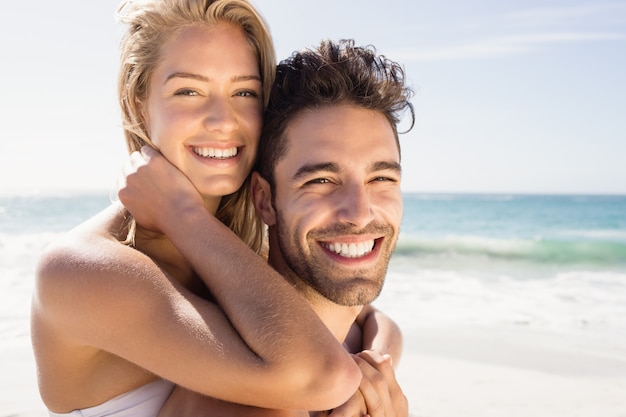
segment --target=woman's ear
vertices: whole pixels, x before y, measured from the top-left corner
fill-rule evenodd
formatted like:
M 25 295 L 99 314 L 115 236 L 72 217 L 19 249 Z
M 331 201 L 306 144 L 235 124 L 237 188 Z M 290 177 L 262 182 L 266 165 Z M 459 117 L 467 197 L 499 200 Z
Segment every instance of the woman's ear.
M 251 180 L 252 199 L 257 213 L 268 226 L 273 226 L 276 222 L 275 211 L 272 204 L 272 199 L 271 188 L 268 182 L 257 172 L 253 172 Z

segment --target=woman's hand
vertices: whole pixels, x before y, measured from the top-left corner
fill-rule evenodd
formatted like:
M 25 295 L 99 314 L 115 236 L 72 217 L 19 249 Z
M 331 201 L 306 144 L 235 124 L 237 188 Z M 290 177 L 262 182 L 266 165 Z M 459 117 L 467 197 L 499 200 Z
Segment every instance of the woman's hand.
M 173 223 L 169 221 L 172 217 L 183 215 L 185 207 L 192 205 L 203 204 L 202 198 L 189 179 L 156 150 L 148 146 L 144 146 L 140 152 L 133 152 L 124 166 L 122 175 L 119 181 L 118 196 L 120 200 L 141 226 L 152 231 L 165 232 L 164 228 Z
M 408 417 L 408 401 L 401 389 L 396 379 L 390 356 L 367 350 L 354 355 L 354 359 L 361 370 L 363 377 L 358 391 L 345 403 L 331 411 L 328 417 L 362 417 L 366 415 L 373 417 Z

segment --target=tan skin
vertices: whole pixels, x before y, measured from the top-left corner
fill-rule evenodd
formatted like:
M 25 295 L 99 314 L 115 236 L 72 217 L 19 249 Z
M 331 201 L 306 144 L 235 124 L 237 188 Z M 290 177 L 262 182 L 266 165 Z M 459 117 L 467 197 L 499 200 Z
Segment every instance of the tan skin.
M 336 106 L 309 112 L 293 121 L 287 131 L 287 136 L 300 138 L 298 146 L 292 146 L 276 168 L 276 190 L 270 190 L 268 183 L 255 173 L 253 177 L 253 192 L 256 209 L 270 228 L 270 264 L 296 286 L 338 340 L 345 341 L 349 334 L 350 344 L 362 340 L 359 331 L 376 333 L 377 329 L 369 326 L 376 321 L 367 320 L 380 313 L 370 306 L 342 306 L 323 297 L 296 274 L 286 262 L 283 252 L 300 245 L 306 261 L 328 266 L 324 273 L 336 286 L 341 283 L 348 298 L 364 290 L 372 292 L 367 297 L 372 300 L 380 290 L 384 274 L 379 267 L 385 264 L 396 240 L 402 212 L 400 188 L 399 154 L 391 127 L 382 114 L 350 106 Z M 359 389 L 347 402 L 333 410 L 332 416 L 360 416 L 367 412 L 374 417 L 405 417 L 408 413 L 408 403 L 396 380 L 391 357 L 369 350 L 354 357 L 363 375 Z M 157 223 L 185 223 L 173 218 L 166 220 L 152 200 L 159 195 L 166 195 L 167 182 L 178 175 L 176 170 L 154 151 L 146 152 L 144 157 L 136 157 L 129 171 L 126 205 L 146 218 L 160 219 Z M 178 387 L 160 412 L 160 417 L 218 415 L 308 415 L 308 411 L 293 411 L 261 409 L 209 398 Z M 319 242 L 363 243 L 375 238 L 377 249 L 356 257 L 339 255 L 323 249 Z M 314 242 L 303 239 L 308 230 L 315 230 L 337 222 L 351 225 L 356 230 L 372 230 L 366 234 L 361 233 L 333 235 Z M 278 250 L 277 220 L 280 216 L 287 235 L 294 238 L 290 243 L 283 242 Z M 177 204 L 188 197 L 178 194 L 176 200 L 159 200 L 161 204 Z M 383 339 L 374 337 L 374 343 L 379 351 L 387 351 Z M 295 174 L 305 167 L 320 166 L 317 170 L 307 169 L 307 176 Z M 373 223 L 389 225 L 384 229 L 367 228 Z M 272 192 L 276 193 L 275 205 L 270 204 Z M 361 278 L 351 283 L 356 270 Z M 349 346 L 354 352 L 364 346 Z M 356 144 L 362 144 L 357 151 L 352 150 Z M 355 320 L 362 325 L 354 327 Z
M 171 211 L 156 202 L 165 219 L 184 215 L 190 225 L 182 227 L 152 222 L 139 216 L 136 248 L 119 243 L 126 237 L 125 220 L 129 213 L 117 202 L 50 245 L 39 261 L 32 305 L 32 335 L 42 398 L 49 410 L 60 413 L 93 406 L 161 377 L 205 395 L 271 408 L 331 408 L 345 402 L 358 388 L 361 370 L 293 287 L 211 215 L 222 195 L 236 191 L 249 171 L 259 133 L 262 107 L 253 93 L 261 89 L 254 55 L 240 31 L 230 25 L 185 29 L 180 37 L 170 40 L 164 50 L 170 49 L 150 81 L 155 83 L 143 109 L 155 140 L 168 158 L 192 180 L 196 199 L 192 205 L 176 204 Z M 194 149 L 210 147 L 229 149 L 236 146 L 239 156 L 219 165 L 199 158 Z M 218 48 L 217 53 L 234 59 L 211 60 L 215 50 L 207 44 L 220 38 L 229 54 Z M 167 197 L 176 199 L 177 187 Z M 209 292 L 216 303 L 203 298 Z

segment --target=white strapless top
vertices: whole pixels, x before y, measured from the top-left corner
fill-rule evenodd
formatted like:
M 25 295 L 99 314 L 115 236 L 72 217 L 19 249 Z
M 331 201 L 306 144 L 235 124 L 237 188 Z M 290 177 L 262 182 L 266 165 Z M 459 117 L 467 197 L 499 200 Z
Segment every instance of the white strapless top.
M 61 414 L 49 411 L 50 417 L 155 417 L 157 415 L 173 389 L 174 383 L 160 379 L 133 390 L 115 397 L 108 401 L 96 406 Z

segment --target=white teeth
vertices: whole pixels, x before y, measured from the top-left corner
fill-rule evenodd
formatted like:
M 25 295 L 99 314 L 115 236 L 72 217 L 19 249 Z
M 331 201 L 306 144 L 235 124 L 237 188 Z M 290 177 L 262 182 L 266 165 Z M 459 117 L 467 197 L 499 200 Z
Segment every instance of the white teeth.
M 200 156 L 207 158 L 222 159 L 232 158 L 237 155 L 237 147 L 233 147 L 225 149 L 221 149 L 209 147 L 208 148 L 202 147 L 192 147 L 193 152 Z
M 374 246 L 374 240 L 363 242 L 346 244 L 348 243 L 333 243 L 323 244 L 324 247 L 333 252 L 334 252 L 343 257 L 350 258 L 354 258 L 361 257 L 371 252 Z

